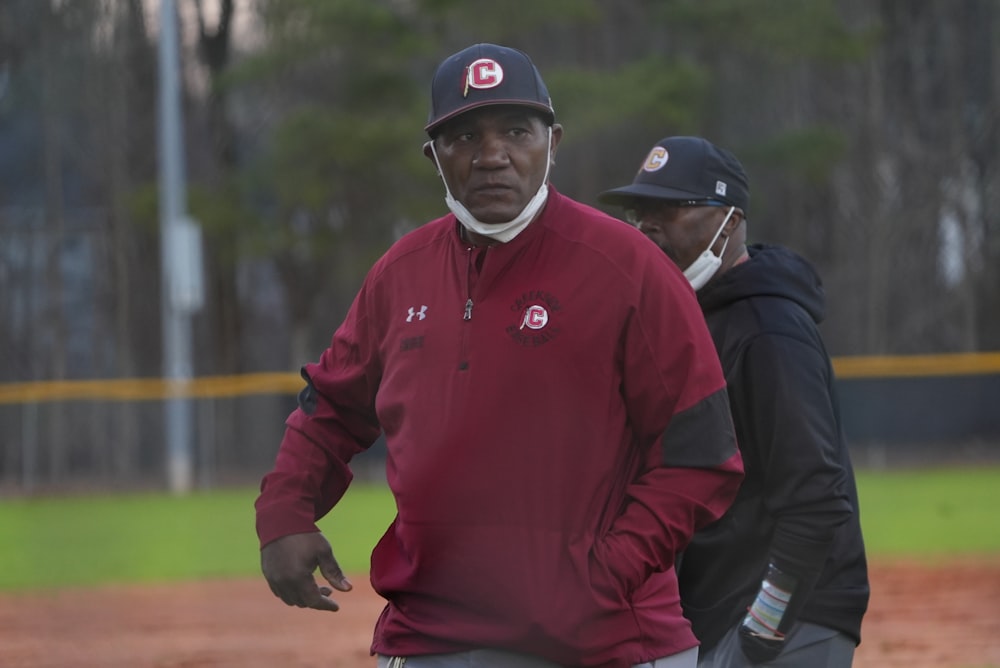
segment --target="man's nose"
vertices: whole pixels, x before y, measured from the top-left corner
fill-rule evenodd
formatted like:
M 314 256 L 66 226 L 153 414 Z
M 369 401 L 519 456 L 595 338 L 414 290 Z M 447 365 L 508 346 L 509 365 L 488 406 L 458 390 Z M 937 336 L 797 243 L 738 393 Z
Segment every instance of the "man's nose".
M 478 166 L 483 167 L 505 166 L 509 161 L 509 156 L 506 144 L 500 136 L 485 136 L 482 140 L 477 153 L 474 159 L 474 163 Z

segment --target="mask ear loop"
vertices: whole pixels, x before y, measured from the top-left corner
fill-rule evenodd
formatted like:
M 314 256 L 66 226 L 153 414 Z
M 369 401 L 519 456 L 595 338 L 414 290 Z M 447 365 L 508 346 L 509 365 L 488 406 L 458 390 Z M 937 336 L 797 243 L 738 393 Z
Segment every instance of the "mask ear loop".
M 710 252 L 720 235 L 728 221 L 731 217 L 735 209 L 735 206 L 731 206 L 729 210 L 717 231 L 713 237 L 707 248 Z M 723 249 L 720 253 L 720 257 L 725 252 L 726 244 L 728 244 L 728 237 L 726 237 Z
M 552 126 L 549 124 L 548 129 L 547 156 L 546 161 L 546 168 L 541 185 L 545 186 L 549 180 L 550 170 L 554 162 L 552 154 Z
M 724 245 L 722 249 L 719 254 L 718 259 L 719 257 L 720 261 L 725 252 L 727 247 L 728 243 L 730 237 L 727 236 L 724 241 Z
M 434 146 L 435 142 L 433 139 L 424 144 L 429 147 L 433 157 L 437 173 L 444 183 L 446 190 L 446 194 L 450 195 L 450 190 L 441 170 L 440 163 Z

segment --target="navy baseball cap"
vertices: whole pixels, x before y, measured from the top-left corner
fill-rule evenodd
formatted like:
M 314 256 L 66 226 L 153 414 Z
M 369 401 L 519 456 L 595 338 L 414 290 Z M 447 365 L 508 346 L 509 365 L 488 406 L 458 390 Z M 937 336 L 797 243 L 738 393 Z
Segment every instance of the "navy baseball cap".
M 749 188 L 747 176 L 739 160 L 731 153 L 700 137 L 678 136 L 661 139 L 648 153 L 631 184 L 603 192 L 598 197 L 598 202 L 624 206 L 636 198 L 646 198 L 672 200 L 689 200 L 712 199 L 740 208 L 747 214 L 749 203 Z
M 487 43 L 481 43 L 466 48 L 450 56 L 439 65 L 432 81 L 430 112 L 425 130 L 432 138 L 439 126 L 467 111 L 489 105 L 520 105 L 540 110 L 550 125 L 554 122 L 554 111 L 549 94 L 540 74 L 526 53 L 516 49 Z

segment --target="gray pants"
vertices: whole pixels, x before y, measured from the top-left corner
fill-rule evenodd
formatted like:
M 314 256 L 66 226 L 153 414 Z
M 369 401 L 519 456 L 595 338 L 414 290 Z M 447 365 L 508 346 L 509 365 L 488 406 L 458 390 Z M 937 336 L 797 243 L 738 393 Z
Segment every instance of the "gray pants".
M 416 656 L 408 657 L 396 657 L 378 656 L 378 668 L 559 668 L 556 664 L 535 657 L 496 650 L 484 649 L 458 653 Z M 696 668 L 697 658 L 697 647 L 647 663 L 638 664 L 632 668 Z
M 785 639 L 785 646 L 780 655 L 773 661 L 763 664 L 752 664 L 746 659 L 741 650 L 737 626 L 730 630 L 718 644 L 699 658 L 696 668 L 749 668 L 753 666 L 772 668 L 851 668 L 855 647 L 854 641 L 847 636 L 827 627 L 807 623 L 795 624 Z

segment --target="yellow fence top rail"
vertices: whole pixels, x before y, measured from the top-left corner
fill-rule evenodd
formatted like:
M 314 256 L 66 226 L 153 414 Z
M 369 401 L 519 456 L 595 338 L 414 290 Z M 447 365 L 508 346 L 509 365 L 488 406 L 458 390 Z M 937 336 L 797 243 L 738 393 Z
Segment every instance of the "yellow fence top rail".
M 45 381 L 0 385 L 0 404 L 74 400 L 160 400 L 172 398 L 205 398 L 239 396 L 262 394 L 296 394 L 305 384 L 299 373 L 284 373 L 260 373 L 237 375 L 200 377 L 182 381 L 160 378 Z
M 271 372 L 221 376 L 204 376 L 181 381 L 161 378 L 107 379 L 46 381 L 0 384 L 0 404 L 83 400 L 140 401 L 179 398 L 220 398 L 253 395 L 296 394 L 305 384 L 298 372 Z M 1000 352 L 930 355 L 837 357 L 832 360 L 836 376 L 841 379 L 917 377 L 1000 374 Z
M 924 376 L 946 376 L 1000 374 L 1000 353 L 967 353 L 932 355 L 839 357 L 832 359 L 837 378 L 919 377 Z

